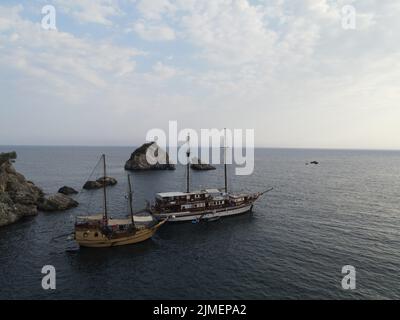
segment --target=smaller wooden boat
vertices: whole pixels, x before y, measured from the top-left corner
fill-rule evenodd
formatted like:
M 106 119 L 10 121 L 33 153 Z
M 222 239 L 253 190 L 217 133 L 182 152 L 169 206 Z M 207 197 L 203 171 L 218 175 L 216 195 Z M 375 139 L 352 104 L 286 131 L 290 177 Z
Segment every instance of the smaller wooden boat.
M 155 233 L 167 220 L 158 221 L 150 215 L 146 216 L 134 216 L 132 206 L 132 190 L 130 177 L 128 174 L 128 183 L 129 189 L 128 196 L 130 211 L 130 217 L 125 219 L 114 219 L 108 216 L 107 201 L 106 184 L 103 185 L 104 201 L 104 211 L 102 214 L 89 216 L 80 216 L 76 218 L 75 226 L 74 239 L 80 246 L 87 247 L 108 247 L 132 244 L 144 241 L 152 237 Z M 106 177 L 106 172 L 105 155 L 103 155 L 104 177 Z

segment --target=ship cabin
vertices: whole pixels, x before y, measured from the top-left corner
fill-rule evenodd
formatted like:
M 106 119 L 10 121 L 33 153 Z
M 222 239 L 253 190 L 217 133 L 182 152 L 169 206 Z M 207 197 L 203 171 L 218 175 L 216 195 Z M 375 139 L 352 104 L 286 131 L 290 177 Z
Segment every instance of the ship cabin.
M 239 205 L 246 201 L 247 199 L 246 195 L 240 194 L 236 194 L 238 195 L 230 195 L 229 197 L 231 202 L 236 205 Z
M 224 192 L 218 189 L 204 189 L 206 190 L 194 191 L 189 193 L 179 192 L 172 192 L 160 193 L 156 194 L 155 209 L 170 212 L 176 212 L 189 210 L 192 211 L 200 211 L 206 208 L 211 207 L 217 207 L 225 205 L 227 200 L 226 196 Z

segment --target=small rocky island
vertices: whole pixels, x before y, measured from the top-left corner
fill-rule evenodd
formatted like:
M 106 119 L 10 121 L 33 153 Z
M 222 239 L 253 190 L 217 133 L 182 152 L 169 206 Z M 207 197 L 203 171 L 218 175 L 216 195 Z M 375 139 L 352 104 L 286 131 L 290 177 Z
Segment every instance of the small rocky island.
M 38 203 L 38 209 L 41 211 L 49 212 L 64 211 L 78 206 L 79 204 L 78 202 L 71 198 L 61 193 L 55 193 L 57 194 L 50 195 Z
M 217 168 L 209 164 L 203 163 L 202 163 L 200 159 L 196 158 L 193 158 L 191 162 L 192 162 L 190 166 L 192 170 L 203 171 L 214 170 Z
M 18 156 L 14 151 L 9 153 L 0 153 L 0 226 L 8 225 L 15 222 L 24 217 L 38 215 L 38 210 L 47 211 L 61 211 L 69 209 L 78 205 L 76 201 L 60 193 L 46 197 L 41 189 L 32 182 L 28 181 L 23 175 L 17 172 L 12 164 Z
M 78 190 L 77 192 L 76 190 L 72 188 L 67 186 L 64 186 L 58 190 L 58 194 L 59 193 L 66 195 L 69 195 L 78 194 Z
M 132 170 L 136 171 L 141 170 L 175 170 L 175 165 L 170 163 L 168 153 L 159 147 L 156 142 L 150 142 L 144 144 L 140 147 L 135 150 L 131 155 L 130 159 L 126 162 L 125 166 L 125 170 Z M 151 163 L 147 162 L 147 157 L 149 157 Z
M 115 178 L 109 177 L 102 177 L 94 181 L 88 181 L 84 184 L 83 189 L 87 190 L 91 190 L 103 188 L 104 184 L 106 186 L 113 186 L 117 184 L 117 180 Z

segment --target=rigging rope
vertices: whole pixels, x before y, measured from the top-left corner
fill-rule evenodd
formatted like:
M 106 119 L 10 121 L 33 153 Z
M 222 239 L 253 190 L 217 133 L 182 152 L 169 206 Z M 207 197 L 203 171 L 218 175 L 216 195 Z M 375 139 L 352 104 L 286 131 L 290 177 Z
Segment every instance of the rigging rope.
M 101 156 L 98 161 L 87 178 L 85 179 L 83 184 L 82 184 L 80 189 L 76 198 L 76 201 L 81 202 L 79 201 L 81 198 L 82 194 L 85 190 L 83 187 L 86 182 L 90 180 L 95 172 L 98 168 L 101 162 L 102 158 Z M 82 207 L 88 211 L 93 199 L 93 193 L 89 193 L 89 201 Z M 75 214 L 71 214 L 70 217 L 70 222 L 73 222 L 76 217 L 77 213 L 75 211 Z

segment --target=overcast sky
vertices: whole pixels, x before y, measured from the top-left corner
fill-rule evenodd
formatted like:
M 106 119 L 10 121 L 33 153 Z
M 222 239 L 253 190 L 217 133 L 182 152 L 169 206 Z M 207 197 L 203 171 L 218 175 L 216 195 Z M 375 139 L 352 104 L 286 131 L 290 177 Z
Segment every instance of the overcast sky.
M 168 128 L 168 120 L 177 120 L 179 128 L 232 128 L 255 129 L 256 146 L 264 147 L 351 148 L 400 149 L 400 0 L 394 0 L 105 0 L 2 1 L 0 5 L 0 144 L 69 145 L 137 145 L 144 141 L 147 131 L 153 128 Z M 50 4 L 56 8 L 57 32 L 41 28 L 42 6 Z M 356 29 L 345 29 L 342 25 L 342 7 L 349 4 L 356 9 Z

